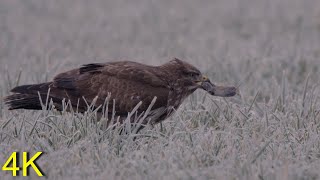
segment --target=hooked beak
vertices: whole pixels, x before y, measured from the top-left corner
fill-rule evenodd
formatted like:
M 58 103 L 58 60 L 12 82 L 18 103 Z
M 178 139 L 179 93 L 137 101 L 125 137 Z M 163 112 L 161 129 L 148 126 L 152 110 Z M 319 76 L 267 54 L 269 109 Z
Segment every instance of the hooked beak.
M 218 86 L 215 85 L 211 83 L 209 79 L 205 76 L 203 76 L 201 81 L 197 83 L 201 86 L 200 87 L 206 91 L 210 94 L 215 96 L 228 97 L 233 96 L 237 94 L 239 94 L 237 89 L 236 87 Z

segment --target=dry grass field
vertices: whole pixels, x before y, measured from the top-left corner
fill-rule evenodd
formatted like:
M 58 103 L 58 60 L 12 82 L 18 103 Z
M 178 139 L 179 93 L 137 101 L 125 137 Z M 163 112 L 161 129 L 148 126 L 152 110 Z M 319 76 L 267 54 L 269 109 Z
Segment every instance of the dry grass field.
M 46 179 L 225 179 L 259 179 L 263 180 L 286 179 L 320 179 L 320 11 L 320 0 L 314 0 L 180 0 L 139 0 L 135 1 L 125 0 L 0 0 L 0 97 L 8 95 L 11 88 L 17 85 L 49 81 L 58 73 L 74 68 L 86 63 L 125 60 L 132 60 L 152 65 L 158 65 L 177 57 L 192 63 L 208 75 L 213 82 L 219 84 L 240 86 L 241 97 L 223 98 L 210 96 L 203 91 L 199 90 L 187 99 L 174 115 L 163 123 L 135 134 L 120 134 L 118 129 L 103 129 L 95 120 L 93 113 L 81 114 L 60 113 L 53 111 L 28 111 L 24 110 L 8 111 L 1 99 L 0 104 L 0 165 L 2 166 L 13 151 L 34 153 L 38 151 L 45 153 L 36 161 L 45 174 Z M 10 172 L 0 171 L 0 179 L 13 179 Z M 29 179 L 39 179 L 31 169 Z

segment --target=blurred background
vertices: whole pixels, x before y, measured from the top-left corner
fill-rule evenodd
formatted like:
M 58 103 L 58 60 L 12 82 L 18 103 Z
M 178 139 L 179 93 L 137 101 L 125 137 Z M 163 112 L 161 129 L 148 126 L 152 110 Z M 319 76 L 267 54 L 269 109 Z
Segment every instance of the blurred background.
M 305 80 L 306 71 L 313 72 L 318 71 L 320 51 L 320 0 L 229 0 L 225 1 L 219 0 L 186 0 L 182 1 L 174 0 L 140 0 L 136 1 L 124 0 L 111 1 L 105 0 L 56 0 L 52 1 L 34 0 L 0 0 L 0 66 L 2 82 L 6 83 L 5 77 L 8 71 L 13 78 L 22 70 L 21 81 L 25 83 L 36 83 L 50 79 L 59 72 L 80 66 L 85 63 L 124 60 L 131 60 L 156 65 L 166 62 L 176 57 L 190 62 L 206 72 L 212 72 L 215 80 L 220 82 L 228 79 L 230 83 L 238 83 L 250 73 L 257 74 L 256 78 L 263 75 L 267 77 L 275 72 L 287 69 L 297 81 Z
M 210 97 L 199 91 L 186 100 L 175 115 L 164 123 L 165 133 L 157 125 L 152 133 L 165 134 L 165 138 L 141 138 L 137 141 L 122 140 L 121 149 L 118 141 L 113 140 L 114 134 L 98 143 L 100 136 L 95 129 L 80 129 L 78 135 L 74 134 L 74 123 L 85 119 L 71 117 L 67 115 L 46 116 L 40 111 L 7 111 L 1 100 L 0 105 L 0 151 L 5 152 L 3 158 L 15 151 L 44 150 L 47 154 L 39 161 L 49 177 L 60 179 L 70 176 L 74 179 L 89 179 L 93 177 L 130 179 L 157 178 L 177 179 L 177 177 L 211 179 L 221 179 L 227 175 L 231 179 L 294 179 L 319 179 L 319 145 L 320 54 L 320 0 L 314 0 L 129 0 L 0 0 L 0 97 L 8 95 L 11 88 L 17 85 L 50 81 L 56 74 L 88 63 L 127 60 L 136 61 L 152 65 L 159 65 L 168 61 L 175 57 L 190 62 L 204 72 L 214 83 L 239 86 L 242 97 L 224 98 Z M 61 129 L 67 133 L 63 137 L 60 133 Z M 6 177 L 11 178 L 11 174 L 5 172 Z M 34 127 L 38 130 L 32 134 Z

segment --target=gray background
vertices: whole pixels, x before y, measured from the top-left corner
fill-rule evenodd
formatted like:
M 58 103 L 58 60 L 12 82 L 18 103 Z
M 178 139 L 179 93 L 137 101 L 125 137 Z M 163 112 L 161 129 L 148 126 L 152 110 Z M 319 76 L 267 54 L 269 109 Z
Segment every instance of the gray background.
M 164 127 L 169 128 L 165 140 L 157 139 L 144 139 L 136 142 L 128 141 L 121 150 L 122 155 L 116 154 L 117 144 L 108 139 L 96 145 L 93 130 L 70 147 L 60 137 L 59 132 L 39 127 L 39 132 L 49 136 L 28 135 L 37 119 L 50 124 L 40 112 L 22 111 L 8 112 L 1 101 L 0 132 L 1 137 L 0 150 L 5 155 L 0 158 L 8 157 L 12 151 L 43 151 L 48 152 L 39 161 L 49 178 L 105 178 L 162 179 L 193 178 L 254 179 L 319 178 L 320 160 L 319 114 L 320 40 L 320 0 L 183 0 L 139 0 L 135 1 L 125 0 L 0 0 L 0 95 L 4 97 L 15 84 L 38 83 L 50 80 L 58 73 L 77 67 L 85 63 L 130 60 L 156 65 L 164 63 L 175 57 L 188 61 L 196 66 L 209 76 L 212 81 L 219 84 L 240 85 L 242 97 L 225 99 L 205 96 L 204 92 L 197 92 L 187 100 L 175 115 L 164 123 Z M 57 122 L 71 122 L 69 115 L 62 116 L 57 115 Z M 69 127 L 69 136 L 73 138 L 71 124 L 59 128 Z M 10 179 L 10 174 L 1 171 L 0 175 Z M 15 128 L 22 130 L 15 136 Z M 158 125 L 152 132 L 159 133 Z M 215 116 L 215 120 L 210 119 L 208 114 Z M 193 137 L 192 143 L 188 137 Z

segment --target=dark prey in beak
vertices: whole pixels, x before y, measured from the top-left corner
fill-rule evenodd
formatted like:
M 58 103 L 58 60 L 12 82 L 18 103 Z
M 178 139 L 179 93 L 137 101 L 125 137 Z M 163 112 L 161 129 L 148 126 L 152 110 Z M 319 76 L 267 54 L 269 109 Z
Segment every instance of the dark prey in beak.
M 237 88 L 235 87 L 218 86 L 217 86 L 213 84 L 209 81 L 204 81 L 203 83 L 202 81 L 201 87 L 210 94 L 216 96 L 224 97 L 228 97 L 233 96 L 237 94 Z

